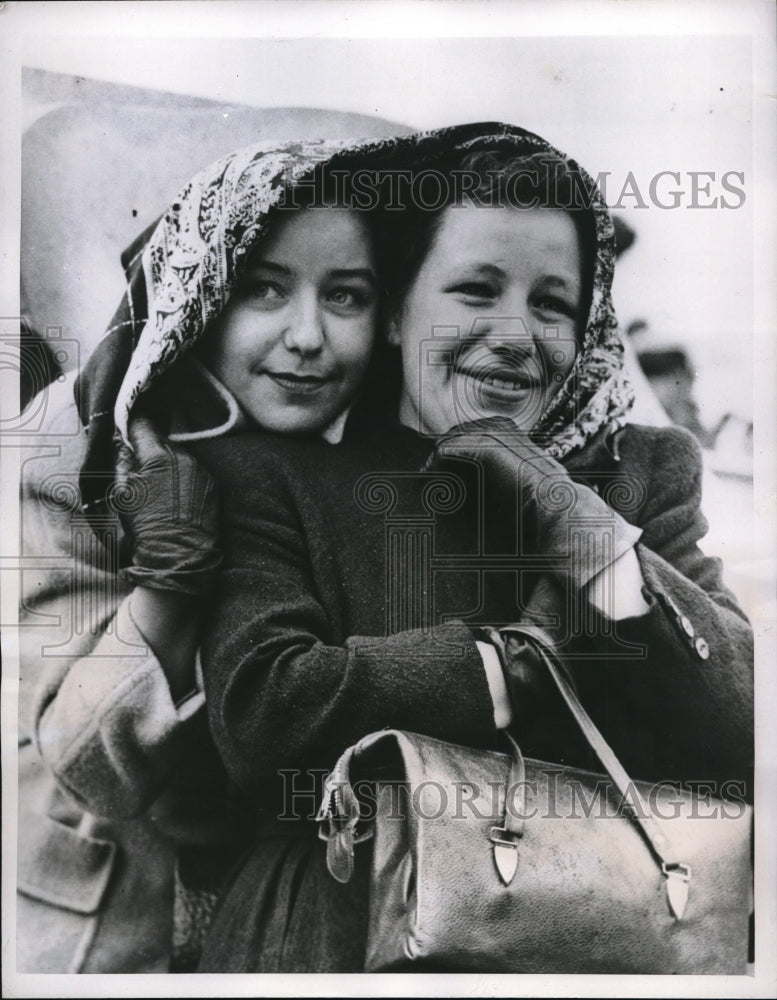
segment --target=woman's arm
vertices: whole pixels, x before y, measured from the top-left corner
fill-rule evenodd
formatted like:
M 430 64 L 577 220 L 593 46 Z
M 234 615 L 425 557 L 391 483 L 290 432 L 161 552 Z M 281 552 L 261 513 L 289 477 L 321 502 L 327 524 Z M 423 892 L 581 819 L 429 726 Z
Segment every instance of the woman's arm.
M 328 769 L 347 746 L 370 731 L 395 727 L 474 745 L 490 745 L 495 736 L 494 706 L 480 653 L 468 627 L 453 624 L 385 636 L 385 528 L 382 517 L 362 517 L 351 501 L 358 471 L 320 491 L 317 482 L 338 477 L 325 463 L 315 468 L 297 451 L 273 463 L 236 456 L 219 478 L 226 509 L 225 568 L 201 649 L 212 732 L 229 772 L 243 787 L 252 792 L 276 779 L 279 770 Z M 223 477 L 242 475 L 239 490 L 230 491 Z
M 64 790 L 84 808 L 96 814 L 118 818 L 140 815 L 159 794 L 195 732 L 204 702 L 203 692 L 194 689 L 193 672 L 188 696 L 177 697 L 160 660 L 154 655 L 132 617 L 133 594 L 125 598 L 104 625 L 104 631 L 90 650 L 69 663 L 47 671 L 35 703 L 34 728 L 40 754 Z M 81 597 L 87 601 L 90 595 L 82 591 Z
M 173 700 L 177 704 L 195 692 L 198 686 L 194 666 L 199 643 L 204 603 L 190 595 L 172 591 L 157 590 L 137 586 L 129 599 L 129 613 L 135 625 L 159 663 L 167 680 Z
M 701 511 L 701 453 L 691 434 L 676 428 L 654 429 L 627 428 L 621 436 L 618 480 L 630 489 L 620 490 L 622 514 L 643 529 L 636 547 L 645 610 L 614 622 L 606 615 L 599 617 L 589 635 L 571 635 L 567 622 L 564 650 L 574 663 L 579 686 L 591 711 L 618 746 L 624 746 L 640 765 L 652 760 L 649 774 L 721 782 L 749 778 L 753 757 L 753 633 L 733 594 L 723 585 L 721 561 L 705 556 L 698 545 L 708 528 Z M 618 579 L 615 575 L 606 604 L 617 599 Z M 614 507 L 619 494 L 616 489 L 611 495 Z M 534 609 L 539 611 L 541 593 Z
M 72 573 L 52 573 L 37 593 L 30 587 L 29 600 L 35 607 L 23 635 L 23 672 L 33 669 L 36 642 L 43 640 L 48 652 L 37 661 L 43 666 L 32 708 L 32 725 L 40 753 L 61 785 L 82 807 L 103 815 L 130 816 L 140 814 L 158 794 L 196 731 L 204 697 L 196 682 L 194 663 L 201 619 L 201 601 L 193 595 L 138 586 L 133 591 L 117 576 L 118 537 L 111 557 L 89 533 L 89 544 L 75 543 L 74 526 L 78 521 L 81 532 L 89 529 L 67 502 L 68 493 L 57 486 L 67 478 L 61 459 L 28 463 L 23 484 L 26 545 L 41 545 L 72 560 Z M 64 645 L 35 624 L 41 611 L 58 613 L 64 630 L 71 634 Z M 79 467 L 79 439 L 68 440 L 68 469 Z M 84 630 L 76 627 L 83 610 L 100 615 Z
M 604 434 L 562 467 L 523 435 L 486 422 L 457 430 L 438 443 L 432 466 L 445 469 L 452 460 L 468 460 L 480 469 L 484 484 L 487 523 L 517 524 L 517 534 L 503 531 L 504 542 L 543 572 L 527 604 L 517 616 L 549 631 L 561 650 L 592 713 L 623 752 L 637 775 L 742 777 L 752 761 L 752 635 L 747 621 L 722 583 L 719 561 L 706 558 L 697 545 L 707 528 L 700 510 L 701 461 L 698 446 L 687 431 L 627 428 L 620 437 L 620 458 L 606 448 Z M 554 752 L 539 736 L 539 754 Z
M 636 551 L 632 548 L 621 555 L 597 574 L 586 586 L 584 597 L 594 608 L 609 618 L 616 621 L 643 615 L 650 608 L 643 595 L 644 582 Z

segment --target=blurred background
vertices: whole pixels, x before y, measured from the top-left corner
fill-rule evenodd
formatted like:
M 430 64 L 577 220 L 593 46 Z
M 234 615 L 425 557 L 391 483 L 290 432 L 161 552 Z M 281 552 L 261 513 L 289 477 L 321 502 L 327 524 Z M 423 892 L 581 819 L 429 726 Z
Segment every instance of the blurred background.
M 231 149 L 264 138 L 385 135 L 465 121 L 508 120 L 538 132 L 599 177 L 616 219 L 619 247 L 614 296 L 638 398 L 634 421 L 685 425 L 696 435 L 705 452 L 705 510 L 711 526 L 704 550 L 723 557 L 728 581 L 750 613 L 773 598 L 768 588 L 773 561 L 758 554 L 753 537 L 753 344 L 752 77 L 750 36 L 698 36 L 344 39 L 36 39 L 24 52 L 22 170 L 22 296 L 28 377 L 22 392 L 82 361 L 102 335 L 124 290 L 119 254 L 160 213 L 195 170 Z M 77 341 L 79 351 L 59 349 L 56 340 Z

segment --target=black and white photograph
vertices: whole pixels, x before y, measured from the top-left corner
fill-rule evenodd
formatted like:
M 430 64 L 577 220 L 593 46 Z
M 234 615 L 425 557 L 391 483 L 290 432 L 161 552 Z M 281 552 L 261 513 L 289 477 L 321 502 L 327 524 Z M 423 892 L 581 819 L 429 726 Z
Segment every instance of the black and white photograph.
M 2 4 L 2 251 L 0 325 L 0 638 L 2 642 L 3 996 L 604 996 L 773 997 L 777 988 L 777 743 L 772 722 L 777 711 L 777 292 L 777 6 L 763 0 L 547 0 L 283 0 Z

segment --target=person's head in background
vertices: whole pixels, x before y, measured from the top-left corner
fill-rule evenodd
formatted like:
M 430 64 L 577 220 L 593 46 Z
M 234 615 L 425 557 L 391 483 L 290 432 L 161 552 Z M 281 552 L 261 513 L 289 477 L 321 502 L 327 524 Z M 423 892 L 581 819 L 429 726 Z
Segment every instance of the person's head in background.
M 414 204 L 388 217 L 380 262 L 388 298 L 387 320 L 389 340 L 401 349 L 404 380 L 399 412 L 401 421 L 421 432 L 436 435 L 464 422 L 491 417 L 508 417 L 520 431 L 532 431 L 570 376 L 584 336 L 591 308 L 596 242 L 594 218 L 567 160 L 546 153 L 526 154 L 497 149 L 466 153 L 447 165 L 447 171 L 468 177 L 465 196 L 453 201 L 456 185 L 450 185 L 451 200 L 432 211 Z

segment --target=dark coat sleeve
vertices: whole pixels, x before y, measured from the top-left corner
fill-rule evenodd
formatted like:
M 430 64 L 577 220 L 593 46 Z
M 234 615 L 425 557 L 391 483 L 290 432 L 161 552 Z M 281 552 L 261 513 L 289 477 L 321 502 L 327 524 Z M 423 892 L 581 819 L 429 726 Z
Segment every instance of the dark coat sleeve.
M 364 734 L 386 727 L 408 729 L 467 744 L 488 746 L 495 736 L 493 709 L 482 661 L 468 628 L 449 624 L 429 633 L 403 632 L 389 636 L 350 634 L 350 623 L 342 617 L 343 590 L 355 589 L 348 572 L 348 561 L 370 562 L 374 555 L 354 531 L 349 555 L 327 550 L 331 525 L 316 522 L 320 515 L 293 496 L 283 468 L 261 460 L 252 467 L 221 468 L 220 477 L 242 482 L 239 497 L 225 490 L 229 528 L 225 542 L 226 567 L 201 652 L 212 731 L 231 776 L 250 793 L 275 780 L 280 769 L 331 769 L 340 753 Z M 372 573 L 383 573 L 376 560 Z
M 702 454 L 693 436 L 680 429 L 627 428 L 621 438 L 621 474 L 633 488 L 621 492 L 628 498 L 621 513 L 644 530 L 636 549 L 644 581 L 643 594 L 649 608 L 645 615 L 615 623 L 598 620 L 596 641 L 576 636 L 566 649 L 579 658 L 570 660 L 587 705 L 626 764 L 646 778 L 713 782 L 719 791 L 726 782 L 749 781 L 753 760 L 753 637 L 751 627 L 732 594 L 723 583 L 721 561 L 704 555 L 698 544 L 708 529 L 701 508 Z

